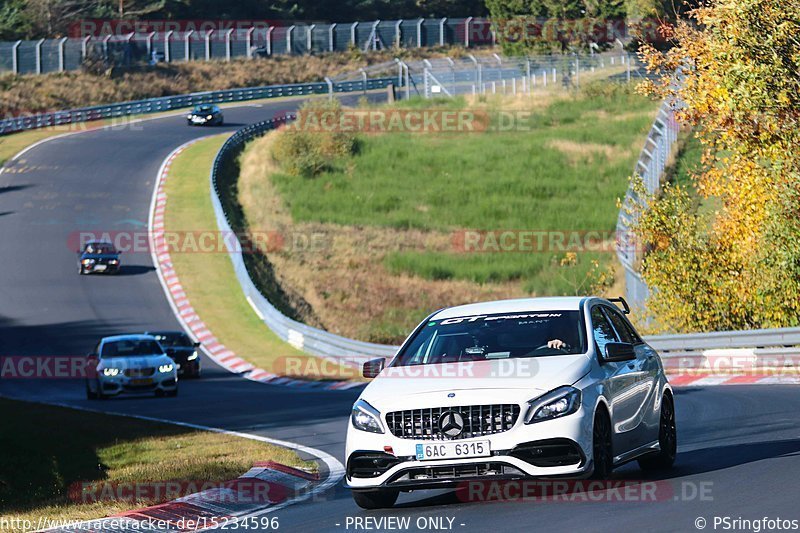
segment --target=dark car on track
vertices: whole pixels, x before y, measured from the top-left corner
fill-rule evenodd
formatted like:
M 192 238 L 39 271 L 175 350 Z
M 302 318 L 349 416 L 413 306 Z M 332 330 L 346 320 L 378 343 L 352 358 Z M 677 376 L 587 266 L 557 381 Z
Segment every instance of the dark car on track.
M 202 104 L 194 107 L 192 111 L 187 116 L 187 123 L 189 126 L 200 125 L 223 125 L 224 121 L 224 117 L 220 108 L 216 105 Z
M 90 241 L 84 245 L 82 249 L 78 250 L 78 273 L 82 275 L 90 273 L 108 273 L 115 274 L 119 273 L 121 267 L 120 252 L 116 250 L 112 243 L 103 241 Z
M 199 356 L 199 347 L 201 343 L 195 342 L 187 335 L 181 331 L 149 331 L 144 334 L 153 336 L 164 349 L 167 355 L 173 359 L 178 366 L 178 374 L 182 376 L 196 378 L 200 376 L 201 372 L 201 359 Z

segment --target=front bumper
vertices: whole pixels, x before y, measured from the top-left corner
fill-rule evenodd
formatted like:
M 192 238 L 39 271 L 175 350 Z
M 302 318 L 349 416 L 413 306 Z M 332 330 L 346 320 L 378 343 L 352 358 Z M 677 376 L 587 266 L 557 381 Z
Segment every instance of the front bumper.
M 117 263 L 115 264 L 82 264 L 83 270 L 86 273 L 110 273 L 114 274 L 119 272 L 121 264 Z
M 581 477 L 589 475 L 592 469 L 591 458 L 592 443 L 591 418 L 582 407 L 575 413 L 561 418 L 525 425 L 521 415 L 512 428 L 505 432 L 457 441 L 465 443 L 480 440 L 489 440 L 492 455 L 485 457 L 419 461 L 416 457 L 416 444 L 432 444 L 438 441 L 397 438 L 387 431 L 383 434 L 371 433 L 348 427 L 346 485 L 353 489 L 394 488 L 403 490 L 450 487 L 469 481 L 506 480 L 530 478 Z M 375 467 L 370 473 L 370 461 L 376 461 Z
M 121 374 L 116 376 L 105 376 L 103 375 L 98 377 L 98 384 L 101 394 L 108 396 L 114 396 L 122 394 L 136 394 L 160 392 L 170 392 L 176 390 L 178 381 L 176 371 L 168 373 L 162 373 L 156 372 L 153 376 L 143 377 L 129 377 Z

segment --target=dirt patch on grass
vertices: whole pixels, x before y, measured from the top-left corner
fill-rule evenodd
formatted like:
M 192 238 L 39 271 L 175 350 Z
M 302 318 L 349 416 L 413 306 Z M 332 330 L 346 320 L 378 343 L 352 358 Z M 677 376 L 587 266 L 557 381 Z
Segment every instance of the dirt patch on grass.
M 620 153 L 619 148 L 609 145 L 594 143 L 583 143 L 566 140 L 555 139 L 548 141 L 545 145 L 546 147 L 560 152 L 566 156 L 570 164 L 575 165 L 581 164 L 588 159 L 599 155 L 611 160 L 626 155 Z

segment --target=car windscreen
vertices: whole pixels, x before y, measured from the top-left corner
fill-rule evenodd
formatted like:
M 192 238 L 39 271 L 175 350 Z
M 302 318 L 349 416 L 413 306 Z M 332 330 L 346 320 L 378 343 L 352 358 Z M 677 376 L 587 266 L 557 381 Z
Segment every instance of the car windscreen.
M 162 347 L 192 347 L 193 343 L 187 335 L 180 333 L 157 333 L 152 335 Z
M 403 366 L 515 358 L 536 357 L 584 353 L 586 349 L 585 335 L 581 323 L 580 311 L 548 311 L 459 317 L 440 320 L 431 320 L 420 329 L 395 359 L 393 366 Z
M 115 254 L 117 253 L 113 245 L 105 243 L 101 244 L 88 244 L 86 247 L 85 252 L 91 254 Z
M 112 341 L 104 343 L 102 349 L 100 357 L 120 357 L 139 356 L 163 354 L 163 349 L 155 340 L 149 339 L 123 339 L 125 340 Z
M 195 113 L 205 113 L 205 114 L 214 112 L 215 108 L 211 106 L 196 106 L 194 110 Z

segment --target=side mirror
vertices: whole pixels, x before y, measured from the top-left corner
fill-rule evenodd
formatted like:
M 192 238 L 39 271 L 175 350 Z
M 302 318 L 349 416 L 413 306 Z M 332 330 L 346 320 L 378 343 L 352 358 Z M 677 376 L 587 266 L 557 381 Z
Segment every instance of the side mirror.
M 377 358 L 366 362 L 362 368 L 362 373 L 363 377 L 368 378 L 374 378 L 378 376 L 383 369 L 385 365 L 385 359 L 381 358 Z
M 610 342 L 605 345 L 605 355 L 603 361 L 606 362 L 622 362 L 632 360 L 635 358 L 635 353 L 633 345 L 629 343 L 617 342 Z

